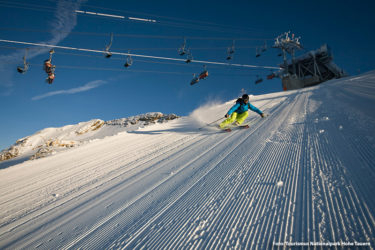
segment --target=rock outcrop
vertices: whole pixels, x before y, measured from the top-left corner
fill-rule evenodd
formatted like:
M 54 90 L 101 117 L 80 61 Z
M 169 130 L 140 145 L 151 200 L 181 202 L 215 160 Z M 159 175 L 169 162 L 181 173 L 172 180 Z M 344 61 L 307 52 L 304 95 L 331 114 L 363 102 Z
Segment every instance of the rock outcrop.
M 47 128 L 37 132 L 33 135 L 20 139 L 12 146 L 0 152 L 0 161 L 6 161 L 20 156 L 24 156 L 32 159 L 36 159 L 44 157 L 69 148 L 75 147 L 94 139 L 99 139 L 108 136 L 114 135 L 112 131 L 126 131 L 138 129 L 140 127 L 158 123 L 163 123 L 180 117 L 174 114 L 165 115 L 159 112 L 154 112 L 130 117 L 108 121 L 104 121 L 99 119 L 95 119 L 87 122 L 83 122 L 75 125 L 70 125 L 58 128 Z M 106 130 L 102 128 L 106 126 L 111 126 L 111 129 Z M 113 128 L 112 126 L 117 126 L 117 128 Z
M 179 118 L 180 117 L 174 114 L 170 114 L 166 115 L 159 112 L 154 112 L 152 113 L 147 113 L 142 115 L 125 118 L 117 119 L 105 122 L 106 125 L 114 125 L 127 126 L 139 124 L 141 122 L 143 123 L 140 125 L 148 125 L 158 123 L 156 122 L 161 123 L 165 122 Z

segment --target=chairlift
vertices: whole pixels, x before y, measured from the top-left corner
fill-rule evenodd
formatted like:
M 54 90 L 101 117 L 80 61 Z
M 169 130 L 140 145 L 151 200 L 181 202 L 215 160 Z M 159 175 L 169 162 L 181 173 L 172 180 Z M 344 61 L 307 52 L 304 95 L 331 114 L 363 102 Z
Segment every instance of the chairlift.
M 133 61 L 133 60 L 130 54 L 129 55 L 130 51 L 128 51 L 128 55 L 126 59 L 126 61 L 124 65 L 125 68 L 126 66 L 126 68 L 132 65 Z
M 23 58 L 23 68 L 20 66 L 17 67 L 17 71 L 22 74 L 26 73 L 29 67 L 29 63 L 26 62 L 26 60 L 28 49 L 26 49 L 25 54 Z
M 187 58 L 185 62 L 188 63 L 190 63 L 193 59 L 193 57 L 190 51 L 191 50 L 187 50 Z
M 235 41 L 234 39 L 231 47 L 228 47 L 227 52 L 227 56 L 226 60 L 231 60 L 233 57 L 233 55 L 235 51 Z
M 46 77 L 46 82 L 50 84 L 52 84 L 54 79 L 55 79 L 55 75 L 54 73 L 56 66 L 52 64 L 52 56 L 54 53 L 54 49 L 51 49 L 49 52 L 50 55 L 48 59 L 44 61 L 44 70 L 48 75 L 47 79 Z
M 47 74 L 50 73 L 51 67 L 52 69 L 54 65 L 52 65 L 52 56 L 55 52 L 54 53 L 54 49 L 51 49 L 49 52 L 49 58 L 44 61 L 44 70 Z
M 273 71 L 271 74 L 267 75 L 267 79 L 270 80 L 274 78 L 275 76 L 276 78 L 276 75 Z
M 105 53 L 106 54 L 104 54 L 106 58 L 110 58 L 112 55 L 113 54 L 109 51 L 111 46 L 112 46 L 113 38 L 113 33 L 111 32 L 110 42 L 107 46 L 106 44 Z
M 190 85 L 193 85 L 199 82 L 199 78 L 195 76 L 197 75 L 194 73 L 193 75 L 193 79 L 191 80 Z
M 226 59 L 227 60 L 231 60 L 232 58 L 232 54 L 231 56 L 228 52 L 228 55 Z
M 261 50 L 261 52 L 265 52 L 267 49 L 267 45 L 266 41 L 265 41 L 263 46 Z
M 46 79 L 46 81 L 48 84 L 52 84 L 55 78 L 55 74 L 54 73 L 51 73 L 51 75 L 50 73 Z M 52 71 L 53 72 L 54 72 L 54 67 Z
M 260 53 L 258 49 L 258 47 L 256 47 L 256 57 L 260 57 L 261 54 Z
M 199 76 L 199 80 L 205 79 L 209 75 L 207 69 L 206 70 L 206 65 L 203 65 L 204 69 L 200 74 Z
M 257 75 L 257 80 L 256 78 L 255 84 L 258 84 L 262 82 L 264 80 Z
M 234 50 L 233 48 L 228 48 L 227 51 L 227 56 L 226 60 L 231 60 L 233 58 Z
M 179 55 L 181 56 L 185 55 L 188 51 L 186 49 L 186 38 L 184 38 L 184 42 L 180 48 L 178 50 Z

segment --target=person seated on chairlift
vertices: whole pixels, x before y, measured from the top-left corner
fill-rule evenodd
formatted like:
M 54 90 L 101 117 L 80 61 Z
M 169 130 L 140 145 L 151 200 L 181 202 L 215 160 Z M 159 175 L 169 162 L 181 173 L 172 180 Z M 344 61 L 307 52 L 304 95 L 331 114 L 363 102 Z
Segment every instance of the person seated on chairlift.
M 201 74 L 200 72 L 199 79 L 206 79 L 204 78 L 208 77 L 208 71 L 205 69 Z
M 51 60 L 52 59 L 48 59 L 44 61 L 44 69 L 47 74 L 49 74 L 53 71 L 51 70 L 56 66 L 52 65 Z
M 49 74 L 46 80 L 46 81 L 48 84 L 52 84 L 55 78 L 55 74 L 54 73 L 50 73 L 52 74 Z

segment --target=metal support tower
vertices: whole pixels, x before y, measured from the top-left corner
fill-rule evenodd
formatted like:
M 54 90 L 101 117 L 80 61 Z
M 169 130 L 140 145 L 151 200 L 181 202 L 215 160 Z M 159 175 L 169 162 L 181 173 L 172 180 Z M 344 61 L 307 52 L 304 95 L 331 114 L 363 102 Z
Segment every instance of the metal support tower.
M 273 48 L 277 48 L 282 50 L 283 52 L 284 67 L 285 69 L 283 73 L 288 74 L 287 68 L 288 68 L 287 56 L 286 53 L 290 54 L 292 56 L 293 68 L 293 75 L 297 74 L 296 73 L 296 70 L 294 62 L 295 60 L 295 50 L 303 49 L 299 41 L 300 37 L 296 38 L 294 34 L 293 33 L 291 37 L 289 37 L 290 31 L 289 31 L 282 34 L 275 38 L 275 42 Z

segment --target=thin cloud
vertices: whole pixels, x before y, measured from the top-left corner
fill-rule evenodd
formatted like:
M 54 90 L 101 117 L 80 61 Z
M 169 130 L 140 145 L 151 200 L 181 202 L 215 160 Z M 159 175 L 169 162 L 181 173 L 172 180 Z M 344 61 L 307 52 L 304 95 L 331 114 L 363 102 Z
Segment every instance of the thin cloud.
M 107 81 L 101 80 L 96 80 L 94 81 L 88 82 L 88 83 L 80 87 L 70 89 L 66 90 L 62 90 L 49 92 L 45 94 L 33 97 L 32 99 L 33 101 L 42 99 L 53 96 L 59 95 L 74 94 L 91 90 L 92 89 L 100 87 L 102 85 L 107 83 Z
M 54 18 L 50 26 L 52 38 L 47 41 L 40 41 L 37 43 L 42 43 L 55 45 L 67 37 L 77 24 L 77 15 L 75 10 L 79 9 L 80 5 L 87 0 L 80 0 L 76 1 L 68 0 L 60 0 L 57 5 Z M 13 79 L 14 73 L 16 72 L 14 64 L 22 62 L 22 58 L 26 51 L 18 51 L 11 54 L 7 55 L 0 56 L 0 74 L 2 77 L 0 80 L 0 86 L 1 90 L 0 95 L 8 95 L 12 92 L 12 88 L 14 84 Z M 50 48 L 34 48 L 29 51 L 27 58 L 29 60 L 38 55 L 49 52 Z

